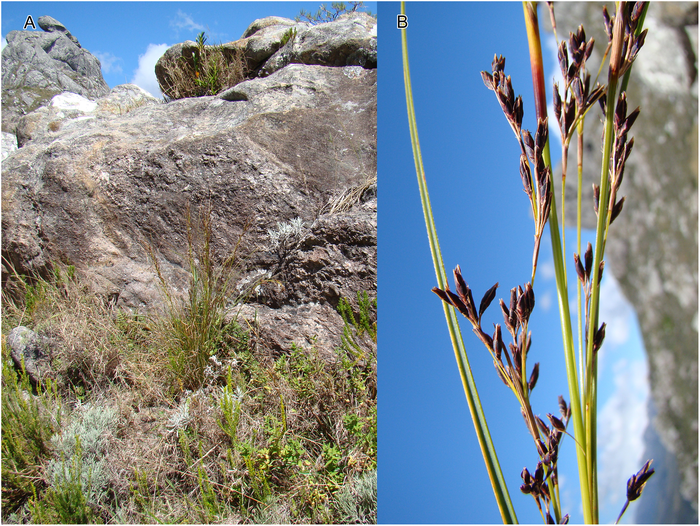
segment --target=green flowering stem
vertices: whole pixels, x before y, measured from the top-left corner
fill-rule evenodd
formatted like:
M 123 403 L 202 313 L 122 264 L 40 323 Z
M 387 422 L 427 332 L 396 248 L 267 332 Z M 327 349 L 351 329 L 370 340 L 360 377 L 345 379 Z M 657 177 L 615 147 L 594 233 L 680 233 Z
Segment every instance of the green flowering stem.
M 593 519 L 593 511 L 590 498 L 590 482 L 586 457 L 587 442 L 584 428 L 581 401 L 579 393 L 575 353 L 570 314 L 565 264 L 558 221 L 555 194 L 552 186 L 552 201 L 549 222 L 557 289 L 557 295 L 562 332 L 567 378 L 570 396 L 570 403 L 574 425 L 575 440 L 581 447 L 576 447 L 584 518 L 585 523 L 591 523 Z M 532 2 L 523 2 L 524 15 L 530 51 L 537 118 L 542 119 L 547 118 L 547 110 L 543 63 L 536 4 Z M 551 161 L 548 141 L 543 153 L 546 165 L 551 166 Z
M 443 302 L 443 306 L 450 335 L 470 411 L 481 450 L 503 522 L 510 524 L 517 523 L 517 519 L 500 466 L 479 398 L 459 327 L 455 309 Z M 402 42 L 403 67 L 410 134 L 422 204 L 431 252 L 439 288 L 446 289 L 448 284 L 440 249 L 432 212 L 421 154 L 411 88 L 406 32 L 405 28 L 401 30 Z M 401 1 L 401 14 L 405 14 L 405 4 Z

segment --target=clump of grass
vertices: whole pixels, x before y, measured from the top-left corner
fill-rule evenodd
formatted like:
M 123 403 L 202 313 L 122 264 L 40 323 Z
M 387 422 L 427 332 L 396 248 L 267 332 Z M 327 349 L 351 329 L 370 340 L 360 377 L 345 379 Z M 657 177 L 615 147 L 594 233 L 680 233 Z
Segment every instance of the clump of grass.
M 227 315 L 258 283 L 251 284 L 249 290 L 234 294 L 234 283 L 239 274 L 241 262 L 237 254 L 240 238 L 233 253 L 220 264 L 216 263 L 212 240 L 213 233 L 211 210 L 208 206 L 201 208 L 196 222 L 188 206 L 186 214 L 188 251 L 187 256 L 190 273 L 189 290 L 185 302 L 175 294 L 163 274 L 155 250 L 149 244 L 146 248 L 159 280 L 167 308 L 167 315 L 158 327 L 158 336 L 164 343 L 175 392 L 185 389 L 196 390 L 202 386 L 205 379 L 205 370 L 211 358 L 218 353 L 227 353 L 229 348 L 236 345 L 241 335 L 234 317 L 227 322 Z
M 166 62 L 163 83 L 159 82 L 161 90 L 166 100 L 173 100 L 191 97 L 214 95 L 247 79 L 247 70 L 246 61 L 242 50 L 225 47 L 221 45 L 206 45 L 207 37 L 203 31 L 197 37 L 195 50 L 187 57 L 183 56 L 174 61 Z

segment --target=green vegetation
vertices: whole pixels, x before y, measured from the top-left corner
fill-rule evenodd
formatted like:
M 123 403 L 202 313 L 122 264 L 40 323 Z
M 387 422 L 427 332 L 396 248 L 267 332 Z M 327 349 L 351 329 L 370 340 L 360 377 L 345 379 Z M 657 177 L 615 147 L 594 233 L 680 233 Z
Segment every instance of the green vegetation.
M 280 43 L 280 47 L 282 47 L 286 45 L 291 39 L 292 43 L 296 37 L 297 33 L 297 32 L 296 28 L 292 27 L 287 30 L 283 35 Z
M 361 294 L 354 309 L 343 299 L 339 310 L 346 321 L 345 338 L 332 357 L 321 357 L 318 348 L 296 346 L 275 360 L 257 349 L 257 327 L 243 327 L 229 311 L 239 299 L 229 297 L 239 260 L 235 255 L 217 263 L 211 251 L 211 223 L 207 212 L 188 219 L 188 258 L 191 275 L 189 295 L 182 299 L 175 293 L 151 249 L 153 263 L 163 290 L 166 310 L 146 315 L 120 309 L 93 294 L 74 269 L 56 264 L 56 271 L 48 278 L 13 276 L 3 291 L 2 456 L 3 495 L 2 518 L 4 522 L 107 523 L 186 522 L 276 522 L 291 523 L 376 522 L 377 411 L 376 403 L 376 302 Z M 21 324 L 52 340 L 51 375 L 33 394 L 27 375 L 13 368 L 4 334 Z
M 196 48 L 187 56 L 183 55 L 174 61 L 166 62 L 165 67 L 165 76 L 168 80 L 165 86 L 160 86 L 166 100 L 172 100 L 190 97 L 197 97 L 214 95 L 241 82 L 247 78 L 247 66 L 243 50 L 227 47 L 223 45 L 206 45 L 207 37 L 203 31 L 196 37 Z
M 326 23 L 335 21 L 342 14 L 354 12 L 360 9 L 366 9 L 364 6 L 362 1 L 351 1 L 348 6 L 343 2 L 333 2 L 330 9 L 327 8 L 325 4 L 321 4 L 319 9 L 316 14 L 302 10 L 300 12 L 296 17 L 296 21 L 300 21 L 304 19 L 312 24 Z M 373 17 L 372 13 L 368 12 Z

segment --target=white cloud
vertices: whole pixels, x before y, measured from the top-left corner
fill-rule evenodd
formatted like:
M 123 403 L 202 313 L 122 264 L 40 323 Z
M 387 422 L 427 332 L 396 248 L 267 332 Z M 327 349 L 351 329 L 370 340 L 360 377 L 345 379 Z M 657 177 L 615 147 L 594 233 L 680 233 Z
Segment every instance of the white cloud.
M 649 388 L 647 378 L 647 365 L 644 359 L 631 361 L 621 358 L 613 366 L 615 388 L 614 392 L 598 413 L 599 477 L 599 489 L 601 514 L 617 516 L 625 499 L 626 485 L 627 479 L 642 466 L 642 457 L 644 453 L 644 433 L 648 423 L 647 405 L 649 396 Z
M 178 9 L 176 16 L 176 18 L 170 20 L 170 26 L 176 29 L 176 33 L 180 31 L 178 30 L 196 31 L 200 32 L 205 30 L 204 26 L 200 24 L 195 22 L 190 15 L 185 13 Z
M 545 312 L 549 311 L 553 303 L 553 294 L 551 290 L 546 290 L 540 297 L 536 299 L 536 305 L 539 305 Z
M 5 48 L 7 44 L 6 40 L 6 36 L 4 35 L 2 35 L 1 38 L 0 51 L 4 49 Z
M 546 280 L 550 280 L 554 279 L 556 275 L 553 260 L 550 258 L 539 263 L 539 267 L 543 278 Z M 542 255 L 543 251 L 541 246 L 540 251 L 540 255 Z M 550 255 L 551 253 L 551 247 L 550 249 Z
M 629 339 L 631 331 L 630 331 L 634 313 L 632 307 L 624 296 L 618 283 L 609 269 L 603 275 L 600 292 L 600 304 L 599 317 L 600 323 L 606 322 L 606 333 L 604 347 L 606 343 L 615 347 L 623 344 Z
M 121 58 L 114 55 L 112 53 L 95 51 L 93 53 L 100 61 L 102 68 L 103 73 L 122 73 L 122 68 L 119 62 L 124 62 Z
M 139 56 L 138 67 L 134 72 L 131 83 L 135 84 L 148 92 L 156 98 L 163 97 L 155 74 L 155 65 L 158 60 L 170 46 L 166 44 L 149 44 L 144 54 Z

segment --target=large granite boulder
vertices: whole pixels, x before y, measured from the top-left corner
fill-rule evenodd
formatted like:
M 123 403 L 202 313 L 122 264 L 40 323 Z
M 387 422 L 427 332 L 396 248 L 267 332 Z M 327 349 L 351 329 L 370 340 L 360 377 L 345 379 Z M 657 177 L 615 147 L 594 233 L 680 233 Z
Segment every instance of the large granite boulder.
M 249 77 L 267 76 L 289 64 L 301 64 L 337 67 L 346 66 L 359 66 L 372 69 L 377 67 L 377 20 L 366 13 L 353 12 L 339 16 L 335 21 L 323 24 L 313 25 L 307 22 L 297 22 L 287 18 L 272 16 L 254 21 L 246 30 L 241 39 L 218 46 L 229 61 L 235 53 L 242 53 Z M 156 76 L 162 91 L 166 94 L 173 81 L 168 70 L 179 61 L 184 61 L 193 67 L 193 57 L 200 53 L 196 42 L 187 41 L 170 47 L 156 64 Z
M 289 39 L 285 45 L 275 52 L 260 69 L 259 76 L 266 76 L 291 63 L 337 66 L 356 65 L 369 68 L 377 68 L 377 30 L 376 19 L 365 13 L 355 12 L 339 16 L 335 21 L 299 29 L 293 38 Z
M 163 275 L 184 295 L 188 286 L 186 209 L 211 206 L 214 252 L 222 260 L 232 253 L 245 230 L 238 253 L 247 256 L 239 287 L 261 277 L 274 280 L 259 287 L 241 314 L 258 320 L 262 345 L 275 353 L 289 350 L 292 343 L 305 344 L 315 340 L 322 353 L 330 353 L 341 340 L 343 322 L 336 310 L 341 295 L 356 304 L 358 292 L 365 291 L 376 298 L 376 70 L 355 66 L 334 68 L 294 64 L 266 77 L 246 81 L 236 86 L 240 95 L 183 99 L 166 104 L 151 100 L 131 87 L 121 88 L 91 103 L 80 96 L 64 94 L 54 97 L 50 106 L 23 118 L 23 143 L 2 162 L 2 256 L 21 273 L 46 273 L 52 261 L 70 262 L 91 281 L 97 294 L 124 307 L 146 310 L 161 307 L 163 299 L 145 246 L 155 248 Z M 301 228 L 284 255 L 272 243 L 272 232 L 294 220 Z
M 662 455 L 673 457 L 679 473 L 659 474 L 649 482 L 649 494 L 662 491 L 674 498 L 651 499 L 660 506 L 656 511 L 643 506 L 646 499 L 641 499 L 639 518 L 644 522 L 697 522 L 698 438 L 698 105 L 697 58 L 698 2 L 651 3 L 645 24 L 649 31 L 644 45 L 633 67 L 628 92 L 629 109 L 641 106 L 641 113 L 631 132 L 635 139 L 634 148 L 628 161 L 620 194 L 626 197 L 624 209 L 611 228 L 606 250 L 606 267 L 611 269 L 637 314 L 648 357 L 653 408 L 650 417 L 664 447 L 651 448 L 646 458 L 655 458 L 658 472 Z M 599 64 L 607 42 L 601 17 L 602 3 L 560 3 L 555 6 L 559 36 L 567 35 L 581 23 L 596 42 L 591 64 Z M 599 109 L 595 108 L 586 121 L 587 132 L 583 180 L 584 198 L 583 228 L 595 229 L 595 217 L 592 206 L 592 184 L 600 179 L 602 129 Z M 575 224 L 576 173 L 567 179 L 566 224 Z M 614 5 L 608 5 L 609 13 L 615 13 Z M 561 187 L 561 177 L 554 181 Z M 660 486 L 661 479 L 670 486 Z

